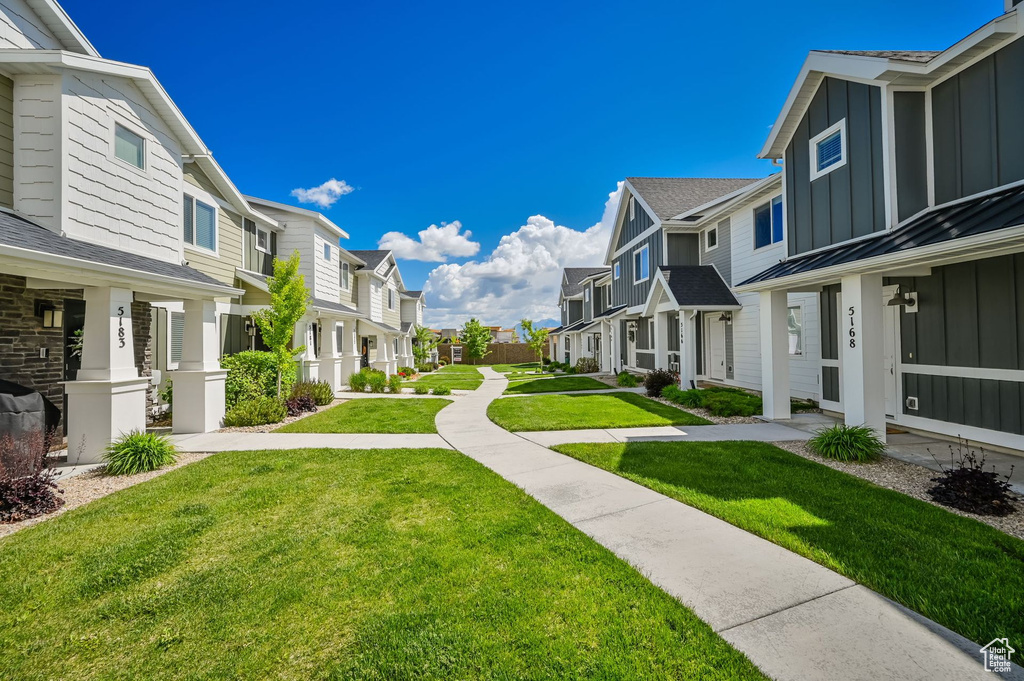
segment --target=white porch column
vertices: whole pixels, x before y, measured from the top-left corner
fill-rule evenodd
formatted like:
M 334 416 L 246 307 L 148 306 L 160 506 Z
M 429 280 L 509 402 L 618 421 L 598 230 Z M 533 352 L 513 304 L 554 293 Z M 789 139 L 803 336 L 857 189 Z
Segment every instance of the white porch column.
M 878 437 L 885 441 L 886 431 L 883 350 L 882 278 L 880 274 L 842 277 L 842 305 L 839 341 L 842 345 L 842 386 L 846 425 L 865 425 L 873 429 Z
M 371 364 L 373 368 L 389 373 L 389 357 L 391 351 L 389 345 L 390 338 L 382 334 L 378 334 L 375 338 L 376 346 L 376 359 Z
M 761 333 L 762 379 L 763 417 L 773 420 L 789 419 L 791 415 L 789 367 L 788 296 L 786 290 L 761 292 L 759 309 Z
M 696 316 L 690 310 L 679 310 L 679 319 L 678 330 L 679 336 L 680 374 L 680 387 L 685 390 L 695 387 L 697 378 L 696 325 Z
M 611 344 L 611 339 L 607 322 L 602 321 L 600 327 L 600 351 L 599 355 L 600 371 L 603 373 L 610 373 L 611 369 L 609 349 Z
M 216 303 L 211 300 L 185 300 L 184 305 L 184 324 L 181 360 L 176 371 L 171 372 L 174 394 L 172 417 L 172 429 L 174 433 L 198 433 L 214 431 L 220 427 L 225 411 L 225 384 L 227 371 L 220 368 L 216 310 Z
M 134 296 L 130 289 L 99 287 L 84 288 L 86 311 L 83 338 L 82 366 L 75 381 L 66 382 L 69 461 L 75 463 L 97 463 L 102 461 L 105 448 L 114 439 L 133 430 L 145 431 L 147 398 L 150 379 L 140 376 L 135 364 L 131 306 Z
M 654 315 L 654 341 L 655 369 L 661 369 L 668 370 L 669 366 L 668 336 L 669 330 L 668 317 L 667 313 L 660 313 L 656 312 Z
M 321 335 L 321 347 L 322 357 L 320 361 L 319 372 L 320 378 L 329 382 L 335 392 L 341 388 L 341 376 L 342 362 L 338 339 L 339 330 L 343 326 L 335 319 L 322 320 L 323 328 Z

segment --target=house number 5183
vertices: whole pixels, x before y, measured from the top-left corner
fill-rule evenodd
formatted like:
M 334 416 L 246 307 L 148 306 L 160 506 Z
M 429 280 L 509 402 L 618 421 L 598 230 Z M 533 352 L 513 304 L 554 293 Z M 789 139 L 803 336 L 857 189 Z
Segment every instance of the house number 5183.
M 124 348 L 126 344 L 125 337 L 125 330 L 123 324 L 123 319 L 125 311 L 123 305 L 118 307 L 117 315 L 119 319 L 118 338 L 118 348 Z
M 848 314 L 850 319 L 850 327 L 848 331 L 849 337 L 849 348 L 856 348 L 856 338 L 857 334 L 854 321 L 855 311 L 855 307 L 851 306 L 850 305 Z

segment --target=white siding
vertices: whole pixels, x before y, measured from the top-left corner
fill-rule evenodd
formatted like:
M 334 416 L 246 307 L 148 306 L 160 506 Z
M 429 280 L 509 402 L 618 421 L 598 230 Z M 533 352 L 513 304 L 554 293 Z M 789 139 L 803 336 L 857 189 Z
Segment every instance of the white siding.
M 133 83 L 119 78 L 82 73 L 69 73 L 63 79 L 64 152 L 65 174 L 63 229 L 69 236 L 168 261 L 180 262 L 182 238 L 182 179 L 181 150 L 173 134 Z M 114 128 L 119 123 L 145 138 L 145 168 L 138 169 L 113 157 Z
M 370 280 L 370 285 L 366 287 L 369 292 L 369 300 L 370 318 L 372 321 L 383 322 L 383 310 L 382 299 L 383 287 L 381 281 L 374 278 Z
M 317 226 L 313 235 L 312 255 L 314 262 L 315 282 L 307 282 L 307 286 L 314 292 L 315 297 L 334 302 L 339 301 L 340 278 L 340 266 L 338 240 L 325 230 Z M 328 243 L 331 247 L 331 256 L 329 261 L 324 259 L 324 248 Z
M 731 215 L 732 257 L 733 285 L 737 285 L 755 275 L 778 263 L 786 255 L 784 242 L 770 245 L 754 250 L 753 225 L 753 212 L 755 207 L 766 203 L 762 201 L 738 210 Z
M 289 221 L 284 224 L 284 229 L 278 235 L 278 258 L 287 259 L 291 257 L 296 250 L 300 253 L 300 261 L 299 272 L 304 276 L 306 286 L 312 290 L 315 274 L 310 252 L 309 252 L 313 237 L 313 230 L 311 223 L 300 221 Z
M 21 0 L 0 0 L 0 48 L 62 49 L 60 42 L 49 30 L 34 12 Z
M 61 162 L 61 82 L 59 76 L 19 76 L 14 80 L 13 95 L 15 148 L 14 153 L 14 195 L 15 209 L 55 231 L 60 232 L 62 228 L 60 215 L 61 195 L 61 174 L 59 170 Z

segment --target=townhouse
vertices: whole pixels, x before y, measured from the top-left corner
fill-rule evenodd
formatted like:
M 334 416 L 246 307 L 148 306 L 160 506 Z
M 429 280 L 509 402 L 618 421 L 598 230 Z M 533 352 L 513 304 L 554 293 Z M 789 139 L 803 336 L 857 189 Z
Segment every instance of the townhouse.
M 561 325 L 549 333 L 549 355 L 554 359 L 573 365 L 582 357 L 596 357 L 592 331 L 583 331 L 593 323 L 594 279 L 608 274 L 609 270 L 605 267 L 594 268 L 565 268 L 562 273 L 559 298 Z
M 867 424 L 884 438 L 887 423 L 1024 450 L 1024 135 L 1019 122 L 1024 93 L 1024 26 L 1015 3 L 1007 1 L 1006 12 L 944 51 L 822 51 L 809 54 L 759 156 L 783 162 L 783 259 L 740 283 L 737 291 L 760 295 L 762 324 L 761 349 L 766 416 L 788 418 L 787 394 L 793 381 L 786 362 L 786 296 L 793 291 L 816 291 L 820 302 L 822 406 L 843 414 L 848 424 Z

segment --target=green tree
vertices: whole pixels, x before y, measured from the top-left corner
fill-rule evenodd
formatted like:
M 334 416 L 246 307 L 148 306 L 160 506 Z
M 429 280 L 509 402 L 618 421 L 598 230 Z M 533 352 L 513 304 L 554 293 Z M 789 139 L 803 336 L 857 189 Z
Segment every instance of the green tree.
M 475 318 L 471 318 L 468 322 L 465 323 L 460 334 L 460 340 L 464 347 L 468 359 L 481 359 L 488 353 L 487 348 L 491 341 L 491 335 L 489 329 L 485 327 Z
M 543 355 L 544 349 L 548 342 L 549 329 L 545 328 L 535 328 L 532 320 L 524 318 L 520 322 L 526 342 L 529 346 L 538 356 L 539 371 L 543 371 Z
M 296 250 L 288 260 L 274 259 L 274 274 L 267 280 L 271 301 L 270 306 L 253 313 L 253 320 L 260 329 L 264 343 L 268 346 L 274 355 L 277 368 L 277 394 L 281 396 L 281 376 L 296 356 L 305 350 L 305 346 L 292 348 L 295 326 L 305 314 L 309 292 L 304 283 L 304 276 L 298 272 L 300 261 L 300 254 Z
M 418 364 L 422 364 L 427 362 L 431 354 L 440 342 L 427 327 L 417 326 L 415 329 L 415 341 L 413 345 L 413 351 L 415 359 Z

